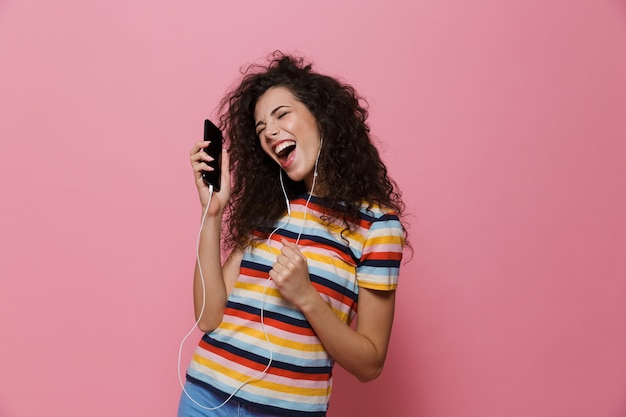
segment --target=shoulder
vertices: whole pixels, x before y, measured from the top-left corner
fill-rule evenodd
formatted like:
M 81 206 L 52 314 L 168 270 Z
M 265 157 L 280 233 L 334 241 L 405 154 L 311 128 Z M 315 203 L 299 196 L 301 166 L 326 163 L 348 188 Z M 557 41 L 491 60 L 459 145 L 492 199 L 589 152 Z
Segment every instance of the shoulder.
M 363 204 L 360 210 L 361 216 L 361 226 L 363 241 L 357 269 L 357 279 L 360 287 L 376 290 L 392 290 L 396 288 L 398 282 L 399 270 L 402 259 L 404 244 L 405 244 L 404 231 L 399 215 L 391 209 L 375 204 Z
M 380 251 L 402 253 L 405 241 L 405 231 L 399 215 L 392 209 L 375 204 L 365 203 L 361 207 L 360 211 L 361 217 L 358 229 L 363 238 L 363 253 L 374 251 Z
M 380 226 L 385 223 L 388 223 L 387 227 L 403 229 L 402 228 L 401 220 L 399 214 L 392 209 L 375 203 L 363 202 L 359 211 L 360 211 L 361 223 L 369 223 L 370 226 L 376 224 Z

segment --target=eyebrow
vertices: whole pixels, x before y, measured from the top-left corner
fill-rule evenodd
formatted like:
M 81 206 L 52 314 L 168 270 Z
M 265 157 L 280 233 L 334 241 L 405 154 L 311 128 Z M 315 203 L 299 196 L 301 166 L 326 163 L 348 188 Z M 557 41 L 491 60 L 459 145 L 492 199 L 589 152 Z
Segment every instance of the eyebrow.
M 270 116 L 272 116 L 282 108 L 288 107 L 286 108 L 292 107 L 288 105 L 281 105 L 277 107 L 270 113 Z M 263 121 L 259 121 L 255 124 L 255 128 L 257 128 L 259 125 L 264 123 Z

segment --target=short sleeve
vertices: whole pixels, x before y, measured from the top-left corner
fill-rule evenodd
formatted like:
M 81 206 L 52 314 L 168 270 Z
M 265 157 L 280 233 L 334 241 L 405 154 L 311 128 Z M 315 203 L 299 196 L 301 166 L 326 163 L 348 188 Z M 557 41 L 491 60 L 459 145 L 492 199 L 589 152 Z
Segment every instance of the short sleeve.
M 404 230 L 397 216 L 392 214 L 386 214 L 372 222 L 363 246 L 362 255 L 357 266 L 357 281 L 359 286 L 370 289 L 387 291 L 396 289 L 398 283 L 399 271 L 404 245 Z

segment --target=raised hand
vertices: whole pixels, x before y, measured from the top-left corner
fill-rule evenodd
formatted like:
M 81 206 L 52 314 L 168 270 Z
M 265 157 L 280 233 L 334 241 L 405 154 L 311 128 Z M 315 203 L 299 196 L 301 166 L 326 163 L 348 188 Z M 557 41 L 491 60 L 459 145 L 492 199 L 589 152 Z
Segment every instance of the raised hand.
M 202 171 L 211 171 L 214 169 L 207 164 L 215 160 L 203 150 L 210 144 L 206 141 L 198 141 L 192 148 L 190 152 L 190 160 L 193 171 L 194 171 L 195 181 L 203 211 L 205 210 L 208 203 L 210 194 L 208 185 L 204 181 L 202 177 Z M 222 154 L 221 179 L 221 191 L 214 193 L 210 201 L 211 205 L 207 213 L 208 216 L 220 215 L 223 211 L 230 196 L 229 155 L 225 149 Z

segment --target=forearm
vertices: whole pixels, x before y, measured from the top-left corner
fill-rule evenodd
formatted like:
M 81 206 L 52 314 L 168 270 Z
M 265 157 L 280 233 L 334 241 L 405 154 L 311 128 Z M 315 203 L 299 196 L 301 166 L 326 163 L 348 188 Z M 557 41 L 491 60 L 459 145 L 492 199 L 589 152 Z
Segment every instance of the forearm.
M 376 295 L 377 300 L 372 298 L 372 293 L 363 294 L 367 299 L 364 305 L 359 304 L 359 320 L 356 330 L 347 325 L 338 318 L 316 290 L 314 295 L 307 298 L 307 303 L 300 307 L 323 344 L 328 353 L 345 369 L 354 375 L 363 382 L 375 379 L 381 372 L 385 361 L 393 318 L 394 292 L 383 295 Z M 380 309 L 380 316 L 369 315 L 376 303 Z M 361 307 L 364 307 L 363 316 L 361 318 Z
M 227 291 L 221 261 L 220 243 L 221 229 L 221 216 L 206 217 L 198 242 L 198 256 L 195 267 L 193 288 L 194 296 L 194 310 L 199 329 L 205 332 L 212 330 L 218 326 L 222 319 L 227 297 Z

